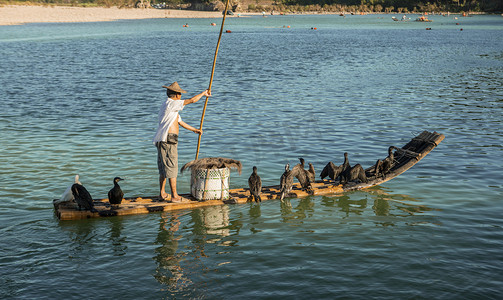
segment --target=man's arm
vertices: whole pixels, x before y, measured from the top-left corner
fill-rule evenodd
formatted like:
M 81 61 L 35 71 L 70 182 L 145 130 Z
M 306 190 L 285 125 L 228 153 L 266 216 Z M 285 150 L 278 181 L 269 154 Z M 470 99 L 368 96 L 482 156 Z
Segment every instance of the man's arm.
M 209 90 L 205 90 L 205 91 L 189 99 L 185 100 L 183 100 L 185 105 L 197 102 L 198 101 L 204 96 L 210 97 L 211 96 L 211 92 Z
M 195 133 L 202 134 L 202 130 L 198 129 L 195 128 L 180 120 L 178 122 L 180 126 L 182 126 L 184 128 L 194 132 Z M 185 101 L 187 101 L 186 99 Z

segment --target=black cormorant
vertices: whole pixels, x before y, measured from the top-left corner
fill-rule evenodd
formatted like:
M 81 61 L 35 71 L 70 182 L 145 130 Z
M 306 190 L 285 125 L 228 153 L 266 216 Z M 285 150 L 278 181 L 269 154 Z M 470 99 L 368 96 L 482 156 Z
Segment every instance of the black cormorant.
M 252 200 L 255 200 L 255 202 L 261 202 L 260 193 L 261 195 L 262 184 L 260 176 L 257 173 L 257 167 L 253 165 L 253 171 L 248 180 L 248 182 L 250 190 L 250 196 Z
M 315 181 L 315 170 L 313 165 L 312 164 L 312 163 L 307 164 L 309 165 L 308 174 L 307 172 L 308 176 L 309 182 L 312 183 Z
M 111 205 L 118 205 L 122 202 L 124 194 L 119 185 L 118 182 L 125 179 L 123 179 L 119 177 L 115 177 L 113 181 L 114 183 L 114 187 L 108 192 L 108 196 L 109 202 Z
M 79 208 L 79 210 L 86 209 L 84 210 L 89 210 L 93 212 L 94 212 L 98 211 L 94 208 L 94 203 L 92 198 L 90 194 L 84 186 L 79 182 L 73 184 L 71 188 L 72 193 Z
M 384 175 L 390 171 L 394 164 L 394 155 L 393 150 L 397 148 L 391 145 L 388 149 L 388 155 L 383 161 L 379 160 L 377 160 L 375 169 L 375 173 L 376 177 L 382 174 Z
M 354 181 L 358 179 L 359 180 L 363 183 L 367 183 L 368 181 L 365 172 L 363 168 L 360 164 L 356 164 L 355 166 L 351 167 L 340 174 L 340 183 L 343 184 L 349 182 Z
M 392 167 L 394 163 L 394 155 L 393 151 L 395 148 L 394 146 L 390 146 L 388 149 L 388 158 L 387 156 L 383 162 L 382 168 L 382 172 L 384 173 L 388 173 Z
M 326 166 L 323 169 L 320 174 L 320 178 L 323 179 L 327 177 L 333 179 L 333 172 L 335 165 L 334 166 L 333 162 L 328 162 Z
M 351 168 L 350 163 L 349 165 L 348 154 L 346 151 L 344 154 L 344 161 L 342 165 L 341 166 L 342 168 L 341 173 Z
M 304 169 L 305 162 L 303 158 L 299 158 L 300 162 L 299 164 L 295 165 L 292 169 L 292 173 L 298 180 L 301 185 L 302 189 L 306 190 L 309 194 L 313 192 L 311 184 L 309 180 L 308 171 Z
M 283 200 L 286 195 L 291 191 L 293 184 L 293 179 L 294 177 L 291 170 L 289 168 L 289 164 L 285 164 L 285 170 L 280 179 L 280 190 L 281 194 L 280 196 L 280 200 Z
M 330 179 L 335 180 L 341 174 L 343 167 L 343 165 L 337 166 L 331 162 L 329 162 L 324 168 L 320 174 L 320 178 L 323 179 L 328 176 Z

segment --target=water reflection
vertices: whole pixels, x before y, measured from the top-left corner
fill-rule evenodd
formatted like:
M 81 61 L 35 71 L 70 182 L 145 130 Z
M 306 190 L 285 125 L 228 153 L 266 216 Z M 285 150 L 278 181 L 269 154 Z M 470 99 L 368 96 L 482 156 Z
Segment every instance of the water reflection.
M 426 206 L 415 203 L 419 201 L 410 196 L 401 194 L 393 194 L 380 188 L 377 188 L 366 191 L 361 191 L 353 193 L 348 193 L 338 196 L 307 197 L 302 199 L 286 199 L 280 203 L 280 209 L 282 221 L 286 223 L 296 220 L 302 220 L 316 215 L 315 209 L 315 204 L 318 200 L 322 206 L 332 208 L 337 207 L 338 211 L 343 213 L 343 217 L 347 217 L 355 215 L 364 216 L 368 214 L 369 202 L 372 203 L 371 209 L 376 216 L 392 216 L 399 217 L 412 216 L 424 212 L 434 210 Z M 299 201 L 296 206 L 291 206 L 294 201 Z
M 190 214 L 194 225 L 191 231 L 198 237 L 194 239 L 194 245 L 200 245 L 203 249 L 205 243 L 216 243 L 222 240 L 222 237 L 228 236 L 230 234 L 229 223 L 229 208 L 226 204 L 221 206 L 211 206 L 193 210 Z
M 157 263 L 156 271 L 154 277 L 158 282 L 169 287 L 172 290 L 180 290 L 190 284 L 191 280 L 184 275 L 184 270 L 180 264 L 181 260 L 187 255 L 186 252 L 178 251 L 180 239 L 183 237 L 179 231 L 181 222 L 179 218 L 185 213 L 176 212 L 169 214 L 163 214 L 161 218 L 160 227 L 156 240 L 156 244 L 162 245 L 154 250 L 157 254 L 154 258 Z
M 375 201 L 374 202 L 374 206 L 373 204 L 372 208 L 377 216 L 388 216 L 390 207 L 388 200 L 387 200 L 380 196 L 379 195 Z
M 73 222 L 59 222 L 62 229 L 68 232 L 70 241 L 69 247 L 69 257 L 76 258 L 82 255 L 85 255 L 85 251 L 87 247 L 91 244 L 97 235 L 95 231 L 94 220 L 80 220 Z
M 106 253 L 110 253 L 114 256 L 122 256 L 126 254 L 127 246 L 128 242 L 125 236 L 123 236 L 122 231 L 124 228 L 122 217 L 111 217 L 104 219 L 94 219 L 70 221 L 60 221 L 60 228 L 68 233 L 70 242 L 68 247 L 72 258 L 89 255 L 89 253 L 98 251 L 103 244 L 110 245 L 110 251 Z
M 261 215 L 261 205 L 257 203 L 250 203 L 249 206 L 249 210 L 250 222 L 251 228 L 250 226 L 250 231 L 255 234 L 261 232 L 262 230 L 256 228 L 257 225 L 260 225 L 261 221 L 260 219 Z
M 225 205 L 221 206 L 208 207 L 200 210 L 201 216 L 203 220 L 205 229 L 207 234 L 210 234 L 222 236 L 228 236 L 230 231 L 227 227 L 229 224 L 229 207 Z
M 126 237 L 122 236 L 121 234 L 124 227 L 122 218 L 118 217 L 107 218 L 110 225 L 110 240 L 112 244 L 112 250 L 115 256 L 121 256 L 126 254 L 127 244 Z
M 408 195 L 400 194 L 394 194 L 391 190 L 380 187 L 376 187 L 363 191 L 354 192 L 332 197 L 324 196 L 321 197 L 321 205 L 325 207 L 338 207 L 340 212 L 344 213 L 344 217 L 355 215 L 363 216 L 369 214 L 369 202 L 372 203 L 371 207 L 372 211 L 376 216 L 397 217 L 402 217 L 415 216 L 422 213 L 435 210 L 425 205 L 419 204 L 420 201 Z M 282 208 L 282 216 L 287 207 Z
M 417 199 L 409 195 L 399 194 L 394 194 L 390 191 L 391 192 L 387 192 L 384 188 L 380 187 L 375 187 L 367 191 L 368 195 L 375 198 L 372 208 L 377 216 L 399 216 L 401 217 L 412 216 L 426 212 L 436 210 L 425 205 L 419 204 Z
M 344 219 L 359 220 L 351 223 L 360 225 L 366 222 L 383 226 L 392 226 L 404 221 L 403 217 L 412 217 L 432 209 L 418 203 L 419 201 L 408 195 L 394 194 L 390 189 L 377 188 L 366 191 L 353 192 L 333 197 L 312 196 L 300 199 L 291 198 L 275 202 L 279 204 L 280 215 L 275 218 L 277 207 L 273 202 L 261 203 L 249 203 L 245 205 L 227 206 L 213 206 L 181 212 L 162 213 L 156 243 L 160 246 L 155 249 L 157 266 L 154 277 L 172 293 L 191 292 L 204 290 L 212 273 L 232 268 L 232 262 L 227 255 L 231 255 L 239 248 L 229 248 L 225 251 L 223 247 L 234 247 L 239 245 L 240 241 L 248 239 L 250 234 L 259 234 L 266 228 L 273 230 L 285 223 L 291 226 L 309 229 L 293 232 L 316 232 L 317 225 Z M 406 224 L 431 223 L 428 218 L 409 218 Z M 295 236 L 303 241 L 309 240 L 309 236 Z M 240 232 L 244 225 L 250 231 Z M 372 219 L 372 215 L 380 217 Z
M 337 206 L 339 207 L 341 211 L 345 213 L 346 216 L 348 216 L 352 213 L 354 213 L 358 215 L 361 215 L 363 210 L 367 207 L 367 198 L 361 199 L 351 199 L 351 197 L 347 195 L 342 195 L 344 196 L 337 197 L 336 202 Z
M 259 219 L 261 216 L 261 205 L 256 203 L 250 203 L 249 206 L 249 214 L 253 221 L 254 220 Z
M 223 206 L 214 206 L 182 212 L 173 212 L 162 214 L 156 242 L 160 246 L 155 249 L 156 255 L 154 259 L 157 263 L 156 271 L 154 277 L 158 282 L 167 287 L 170 292 L 176 293 L 193 289 L 193 284 L 194 277 L 200 276 L 215 269 L 207 266 L 206 258 L 210 257 L 206 252 L 208 247 L 223 246 L 232 246 L 237 241 L 225 241 L 223 238 L 230 235 L 231 228 L 242 228 L 229 222 L 229 207 L 225 205 Z
M 314 201 L 315 197 L 311 196 L 304 198 L 300 199 L 297 205 L 293 207 L 291 202 L 296 200 L 286 199 L 280 202 L 280 206 L 282 221 L 286 223 L 294 222 L 298 222 L 308 217 L 312 217 L 314 213 L 314 208 L 315 204 Z

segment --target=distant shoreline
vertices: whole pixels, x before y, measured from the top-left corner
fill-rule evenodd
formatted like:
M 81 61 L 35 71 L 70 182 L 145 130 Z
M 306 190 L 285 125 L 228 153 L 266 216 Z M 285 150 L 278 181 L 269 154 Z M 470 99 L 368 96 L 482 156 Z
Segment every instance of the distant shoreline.
M 222 12 L 218 11 L 202 11 L 171 9 L 140 8 L 96 7 L 53 6 L 35 5 L 6 5 L 0 7 L 0 26 L 13 25 L 19 25 L 31 23 L 55 23 L 78 22 L 98 22 L 122 20 L 161 18 L 222 18 Z M 300 15 L 307 14 L 312 15 L 321 14 L 339 14 L 339 12 L 313 12 L 306 12 L 288 13 L 288 15 Z M 258 16 L 263 13 L 251 12 L 238 13 L 242 16 Z M 404 13 L 410 15 L 420 13 L 414 12 Z M 385 13 L 365 13 L 378 15 Z M 486 14 L 484 13 L 469 13 L 472 14 Z M 270 15 L 268 12 L 265 16 Z M 450 14 L 455 16 L 455 13 Z
M 0 7 L 0 25 L 20 25 L 30 23 L 52 23 L 75 22 L 95 22 L 110 21 L 132 19 L 167 18 L 222 18 L 222 13 L 218 11 L 198 11 L 167 9 L 158 9 L 150 8 L 146 9 L 134 8 L 121 8 L 113 7 L 109 8 L 103 7 L 82 7 L 60 6 L 19 5 L 6 5 Z

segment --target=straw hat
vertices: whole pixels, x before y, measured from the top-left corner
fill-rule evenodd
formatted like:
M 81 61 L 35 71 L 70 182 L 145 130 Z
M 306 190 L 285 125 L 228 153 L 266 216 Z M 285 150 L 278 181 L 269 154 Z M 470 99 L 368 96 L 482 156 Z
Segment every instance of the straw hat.
M 186 91 L 180 88 L 179 84 L 176 81 L 171 84 L 172 85 L 166 86 L 161 86 L 164 88 L 171 90 L 175 92 L 182 93 L 186 93 Z

